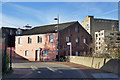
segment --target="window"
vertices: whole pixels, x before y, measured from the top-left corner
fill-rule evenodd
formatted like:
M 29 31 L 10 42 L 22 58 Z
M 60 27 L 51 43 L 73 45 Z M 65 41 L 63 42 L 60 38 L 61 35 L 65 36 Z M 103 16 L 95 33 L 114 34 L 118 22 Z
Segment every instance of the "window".
M 120 37 L 118 37 L 117 40 L 120 40 Z
M 86 45 L 87 43 L 87 39 L 85 37 L 83 40 Z
M 100 50 L 100 47 L 99 48 Z
M 103 35 L 103 33 L 100 34 Z
M 100 41 L 100 38 L 99 39 Z
M 31 43 L 32 41 L 32 40 L 29 36 L 28 38 L 28 43 Z
M 97 37 L 98 37 L 97 33 L 96 36 Z
M 96 43 L 97 45 L 97 42 Z
M 96 47 L 96 50 L 98 50 L 98 47 Z
M 21 44 L 22 42 L 22 38 L 18 38 L 18 44 Z
M 10 35 L 13 35 L 13 31 L 11 29 L 10 31 Z
M 120 33 L 117 33 L 118 36 L 120 36 Z
M 42 42 L 42 36 L 38 36 L 38 43 Z
M 79 43 L 79 38 L 76 38 L 76 43 Z
M 100 41 L 99 44 L 100 46 Z
M 50 35 L 49 37 L 49 41 L 52 42 L 54 42 L 54 35 Z
M 77 52 L 76 50 L 76 56 L 80 55 L 79 54 L 78 50 Z
M 46 51 L 43 51 L 43 56 L 48 56 L 48 51 L 44 50 Z
M 29 54 L 28 50 L 25 51 L 25 56 L 28 56 Z
M 79 26 L 77 26 L 76 28 L 75 26 L 75 30 L 78 34 L 79 30 Z
M 114 33 L 110 33 L 110 35 L 114 35 Z
M 83 55 L 86 56 L 86 51 L 85 52 L 84 50 Z
M 100 37 L 100 32 L 99 35 Z
M 70 37 L 66 37 L 66 42 L 70 42 Z

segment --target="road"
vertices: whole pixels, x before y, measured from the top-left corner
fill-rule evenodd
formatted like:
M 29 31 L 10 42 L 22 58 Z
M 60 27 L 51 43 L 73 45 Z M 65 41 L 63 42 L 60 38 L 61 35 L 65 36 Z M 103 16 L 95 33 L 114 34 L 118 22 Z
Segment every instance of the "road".
M 54 79 L 53 78 L 57 79 L 55 78 L 73 79 L 72 78 L 78 79 L 76 78 L 80 79 L 85 78 L 83 79 L 88 78 L 93 78 L 91 79 L 101 78 L 109 78 L 109 80 L 110 80 L 111 77 L 112 80 L 115 79 L 115 80 L 119 77 L 115 75 L 116 74 L 106 72 L 99 70 L 97 70 L 93 68 L 88 67 L 81 65 L 76 64 L 67 62 L 35 62 L 23 61 L 21 62 L 14 62 L 13 64 L 13 68 L 14 72 L 13 73 L 3 77 L 5 79 L 12 79 L 12 80 L 17 78 L 18 79 L 28 79 L 26 78 L 35 79 L 37 78 L 38 79 L 42 78 L 40 79 L 46 78 L 50 79 L 50 78 Z
M 6 78 L 87 78 L 87 77 L 80 69 L 69 66 L 64 64 L 60 64 L 59 62 L 27 62 L 23 63 L 13 63 L 13 68 L 14 72 L 11 74 L 4 77 Z

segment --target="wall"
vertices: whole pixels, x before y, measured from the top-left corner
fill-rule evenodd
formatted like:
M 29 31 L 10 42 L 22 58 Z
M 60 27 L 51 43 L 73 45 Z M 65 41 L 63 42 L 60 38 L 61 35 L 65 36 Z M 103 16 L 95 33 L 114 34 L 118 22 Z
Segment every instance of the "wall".
M 120 70 L 118 70 L 119 68 L 117 67 L 120 67 L 120 59 L 111 59 L 107 58 L 109 59 L 101 58 L 87 57 L 75 56 L 71 56 L 70 58 L 70 62 L 83 65 L 90 67 L 92 67 L 96 69 L 100 69 L 108 72 L 112 72 L 120 75 L 120 71 L 119 73 Z
M 109 19 L 104 19 L 94 18 L 94 16 L 86 16 L 86 17 L 81 23 L 84 28 L 92 35 L 93 38 L 94 36 L 94 32 L 101 30 L 104 30 L 102 29 L 112 31 L 112 27 L 115 26 L 118 32 L 119 28 L 119 24 L 118 20 L 109 20 L 111 19 L 107 20 Z M 102 20 L 100 23 L 99 20 Z
M 72 55 L 75 55 L 76 51 L 80 52 L 79 53 L 79 55 L 83 55 L 83 51 L 86 51 L 86 55 L 89 55 L 89 51 L 90 51 L 88 46 L 91 44 L 91 38 L 92 38 L 90 34 L 78 23 L 74 23 L 74 24 L 68 27 L 67 28 L 60 31 L 60 44 L 61 56 L 69 55 L 70 48 L 69 47 L 67 44 L 66 39 L 66 37 L 70 37 L 70 41 L 72 44 Z M 83 41 L 84 38 L 87 38 L 87 43 L 86 45 Z M 76 42 L 76 38 L 79 38 L 79 42 L 77 44 Z M 78 32 L 76 32 L 76 28 L 78 28 Z
M 48 52 L 48 56 L 43 57 L 41 54 L 39 57 L 40 59 L 37 61 L 43 60 L 43 61 L 47 59 L 49 61 L 51 61 L 56 58 L 57 52 L 57 35 L 58 37 L 57 33 L 47 33 L 49 34 L 45 34 L 31 35 L 17 36 L 16 37 L 16 41 L 14 42 L 16 42 L 15 46 L 15 50 L 16 54 L 17 54 L 31 61 L 35 61 L 35 56 L 36 50 L 39 50 L 39 48 L 42 48 L 42 51 L 45 50 L 49 51 Z M 54 35 L 54 42 L 53 43 L 49 42 L 49 35 Z M 38 43 L 37 38 L 38 36 L 42 36 L 42 43 Z M 22 43 L 20 44 L 18 44 L 18 38 L 21 37 L 22 39 Z M 31 37 L 32 39 L 32 43 L 29 43 L 28 45 L 28 37 Z M 29 51 L 29 55 L 27 56 L 25 56 L 25 51 L 28 50 Z

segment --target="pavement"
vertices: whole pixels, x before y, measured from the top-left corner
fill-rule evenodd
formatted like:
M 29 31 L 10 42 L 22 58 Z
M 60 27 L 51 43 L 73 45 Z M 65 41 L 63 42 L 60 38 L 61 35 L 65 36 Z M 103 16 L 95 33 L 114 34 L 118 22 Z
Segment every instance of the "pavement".
M 13 64 L 13 68 L 14 72 L 11 74 L 4 76 L 3 79 L 12 79 L 10 80 L 17 79 L 44 79 L 44 78 L 51 79 L 91 79 L 91 80 L 95 79 L 99 80 L 97 79 L 101 79 L 103 80 L 103 79 L 107 80 L 105 79 L 111 80 L 109 79 L 116 80 L 120 80 L 120 77 L 119 79 L 118 75 L 111 73 L 96 69 L 92 68 L 77 64 L 66 62 L 33 62 L 25 61 L 22 61 L 18 62 L 14 62 Z

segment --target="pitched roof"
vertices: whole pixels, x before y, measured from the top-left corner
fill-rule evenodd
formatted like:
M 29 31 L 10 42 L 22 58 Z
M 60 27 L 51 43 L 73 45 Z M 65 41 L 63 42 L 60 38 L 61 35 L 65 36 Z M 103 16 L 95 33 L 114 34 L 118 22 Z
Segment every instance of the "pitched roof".
M 38 26 L 28 30 L 23 31 L 22 35 L 29 35 L 38 34 L 51 33 L 55 33 L 57 31 L 54 31 L 58 29 L 57 28 L 56 26 L 59 24 L 52 24 L 50 25 Z M 64 29 L 77 22 L 78 21 L 74 21 L 72 22 L 60 23 L 59 26 L 58 31 L 59 29 L 59 31 Z

